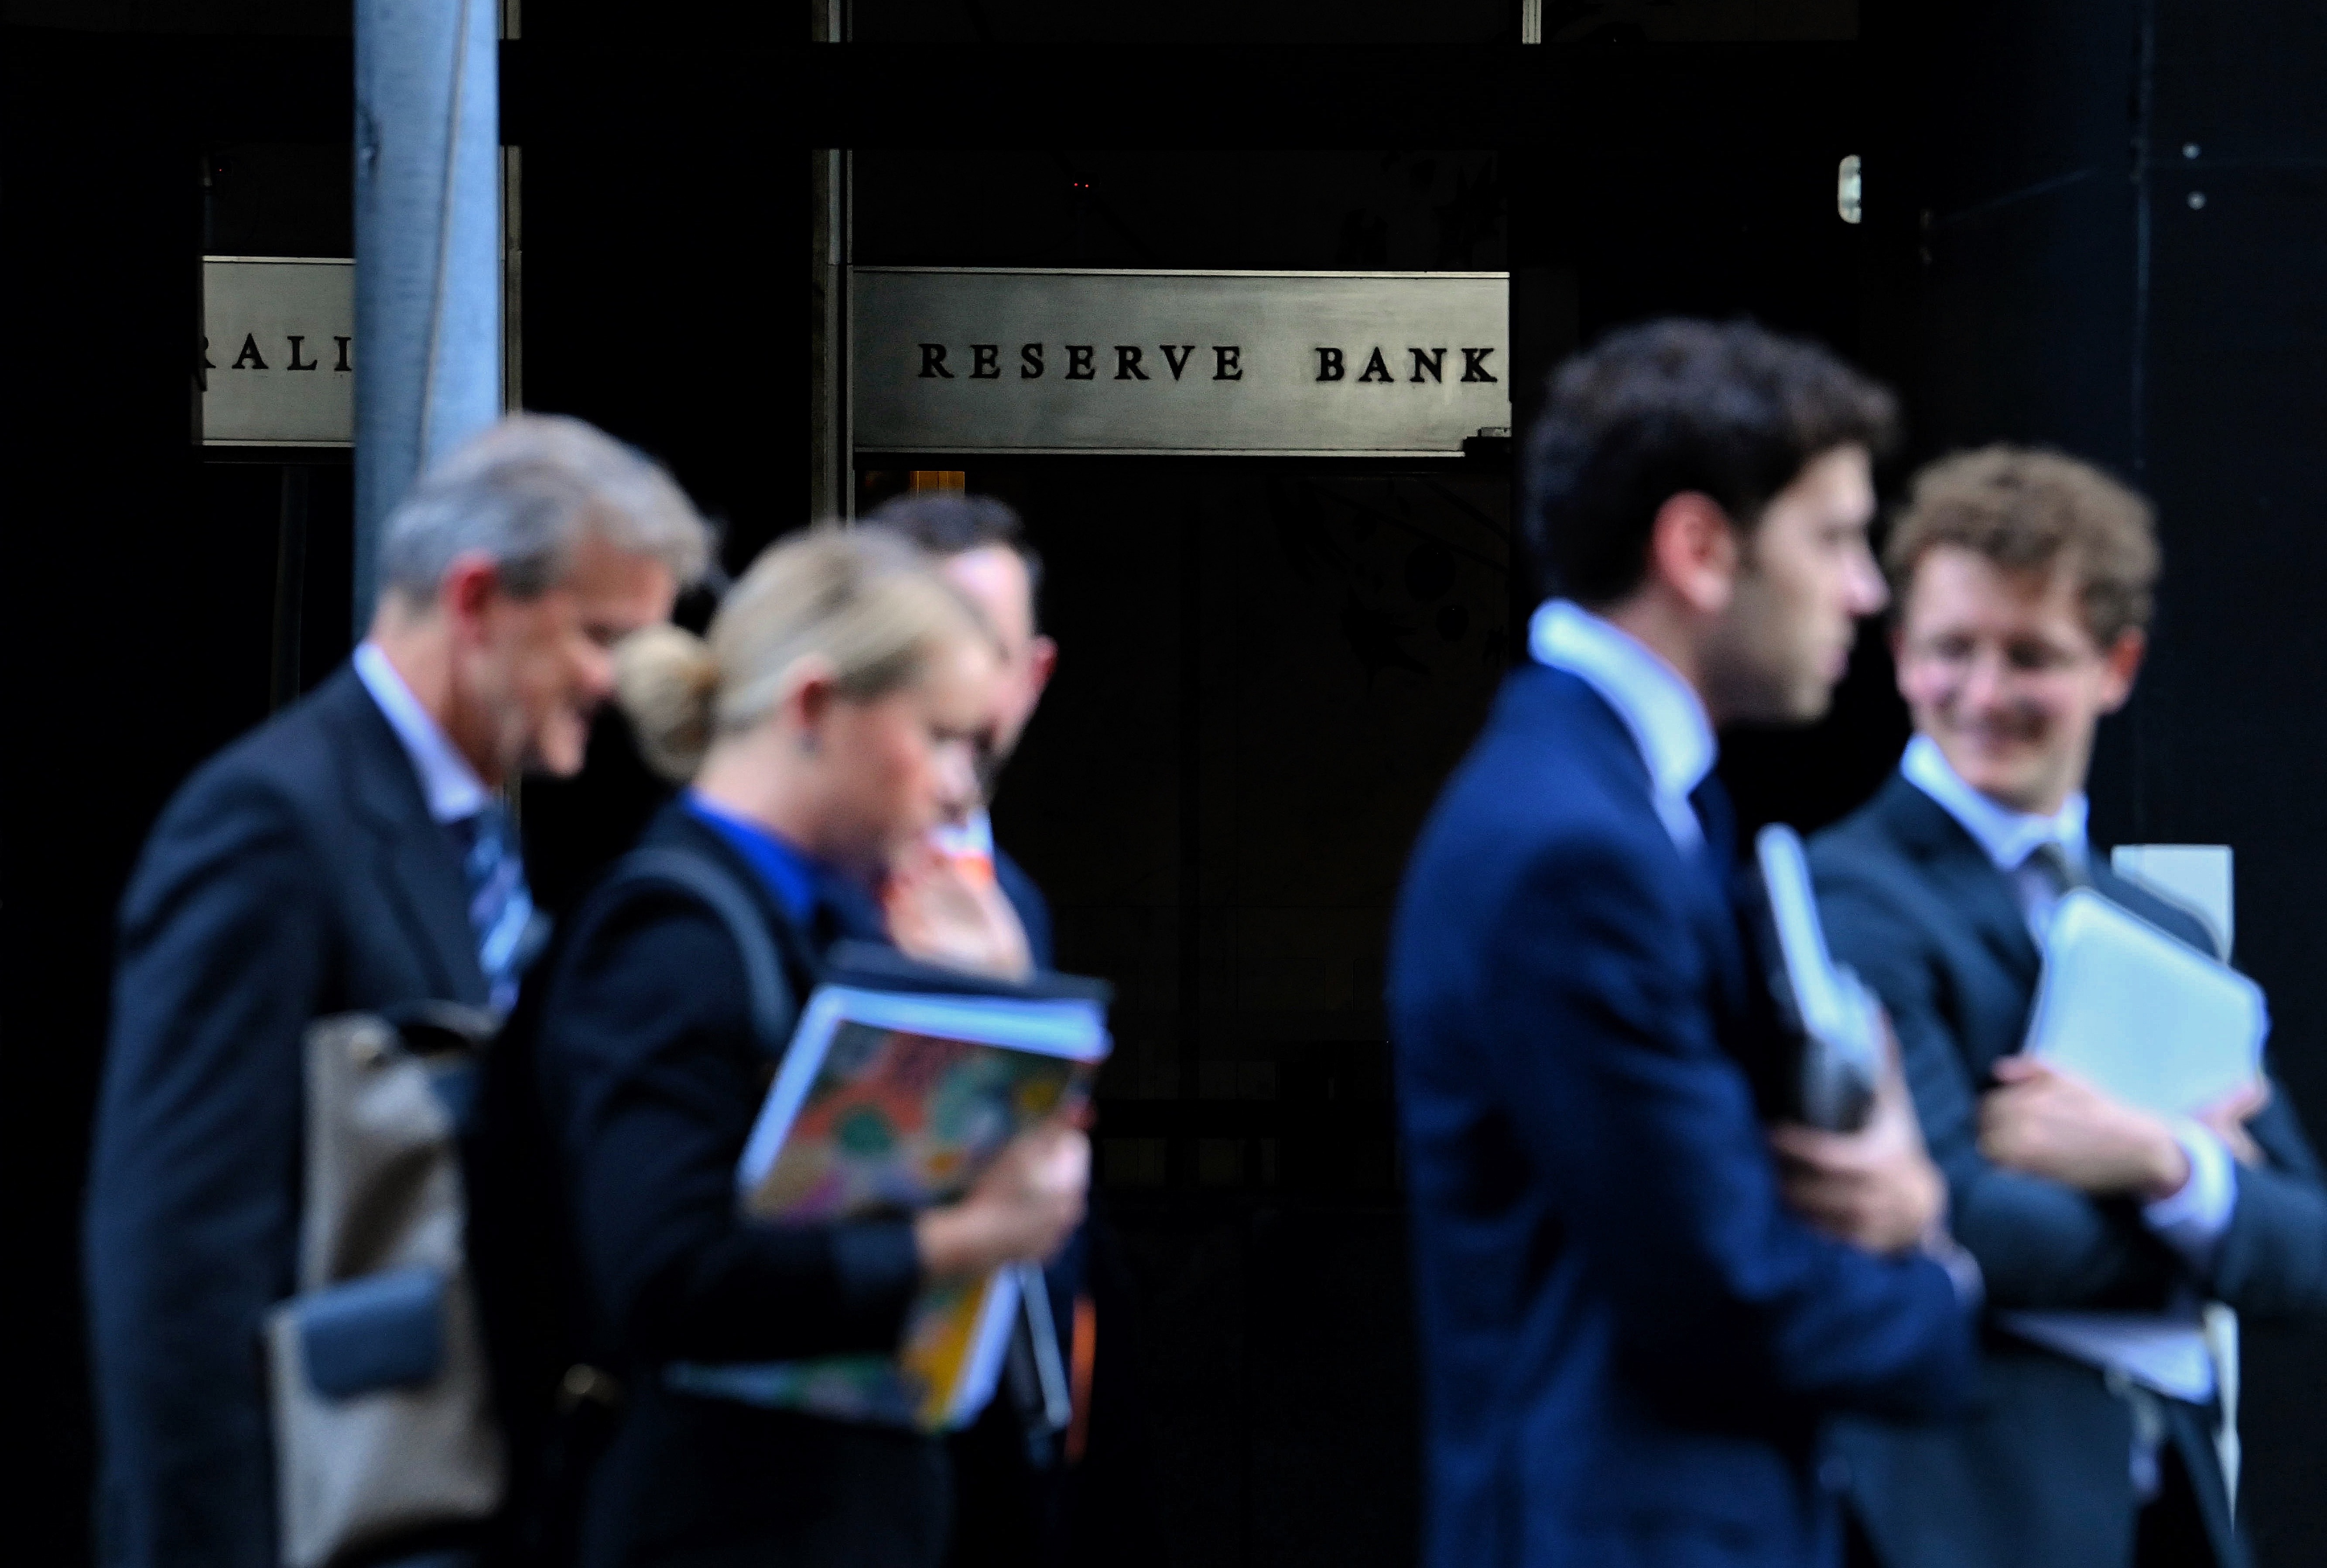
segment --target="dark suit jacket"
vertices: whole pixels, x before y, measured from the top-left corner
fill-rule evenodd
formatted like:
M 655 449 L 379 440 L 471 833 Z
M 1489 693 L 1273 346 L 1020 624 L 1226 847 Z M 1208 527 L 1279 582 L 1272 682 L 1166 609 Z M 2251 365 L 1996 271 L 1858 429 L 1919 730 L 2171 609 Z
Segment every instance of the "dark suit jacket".
M 1816 839 L 1810 856 L 1835 955 L 1857 969 L 1889 1009 L 1930 1150 L 1950 1181 L 1952 1230 L 1982 1264 L 1992 1307 L 2158 1307 L 2187 1273 L 2179 1256 L 2148 1232 L 2131 1201 L 2098 1201 L 2063 1185 L 1994 1167 L 1977 1151 L 1977 1105 L 1995 1059 L 2022 1046 L 2041 963 L 2009 883 L 1962 827 L 1922 791 L 1896 774 L 1865 807 Z M 1978 1408 L 1964 1424 L 1911 1434 L 1870 1424 L 1845 1431 L 1855 1507 L 1891 1567 L 2126 1561 L 2137 1504 L 2127 1475 L 2132 1418 L 2096 1370 L 2000 1334 L 1992 1337 Z M 2266 1170 L 2238 1170 L 2237 1207 L 2203 1290 L 2259 1320 L 2327 1309 L 2327 1194 L 2293 1108 L 2280 1093 L 2250 1129 L 2271 1160 Z M 2171 1422 L 2223 1564 L 2243 1562 L 2230 1528 L 2228 1498 L 2201 1411 L 2173 1405 Z M 2202 925 L 2186 910 L 2114 875 L 2096 857 L 2095 889 L 2195 946 L 2210 950 Z
M 1032 960 L 1037 968 L 1047 969 L 1055 966 L 1053 922 L 1047 899 L 1028 873 L 1005 852 L 997 846 L 993 854 L 996 882 L 1018 917 L 1027 938 Z
M 604 1356 L 631 1391 L 630 1405 L 593 1485 L 584 1560 L 603 1565 L 695 1552 L 687 1562 L 933 1562 L 942 1545 L 947 1486 L 942 1445 L 911 1433 L 834 1423 L 669 1392 L 662 1380 L 672 1361 L 764 1362 L 851 1352 L 892 1353 L 920 1280 L 911 1223 L 901 1220 L 782 1227 L 744 1221 L 737 1213 L 734 1173 L 775 1066 L 751 1031 L 743 963 L 724 926 L 685 895 L 644 889 L 609 910 L 590 901 L 575 915 L 544 981 L 537 1050 L 544 1108 L 563 1150 L 575 1242 Z M 806 927 L 796 924 L 722 835 L 675 802 L 650 825 L 643 844 L 683 848 L 723 865 L 755 902 L 803 1000 L 834 917 L 855 912 L 823 904 Z
M 294 1291 L 304 1123 L 302 1034 L 312 1018 L 431 999 L 485 1003 L 458 853 L 448 832 L 432 820 L 408 756 L 351 669 L 343 668 L 312 695 L 210 760 L 179 790 L 157 821 L 122 903 L 110 1039 L 99 1102 L 88 1207 L 86 1269 L 103 1463 L 98 1518 L 104 1562 L 274 1568 L 274 1479 L 258 1352 L 261 1313 Z
M 1925 1258 L 1884 1261 L 1819 1237 L 1783 1209 L 1748 1081 L 1736 1059 L 1754 996 L 1718 855 L 1684 858 L 1652 807 L 1647 768 L 1617 714 L 1580 679 L 1533 667 L 1514 673 L 1422 833 L 1396 915 L 1389 994 L 1420 1293 L 1426 1414 L 1425 1562 L 1445 1568 L 1517 1564 L 1802 1564 L 1839 1560 L 1839 1516 L 1818 1453 L 1824 1417 L 1845 1408 L 1916 1414 L 1944 1408 L 1974 1375 L 1971 1331 L 1946 1273 Z
M 1086 1446 L 1079 1464 L 1066 1463 L 1063 1434 L 1053 1434 L 1035 1449 L 1006 1376 L 980 1417 L 948 1439 L 954 1482 L 954 1517 L 946 1568 L 1042 1568 L 1066 1563 L 1098 1562 L 1135 1568 L 1163 1560 L 1164 1548 L 1146 1488 L 1145 1431 L 1132 1379 L 1137 1355 L 1135 1281 L 1098 1194 L 1092 1194 L 1090 1212 L 1044 1271 L 1062 1365 L 1070 1365 L 1077 1301 L 1088 1300 L 1096 1311 L 1095 1354 L 1086 1421 Z M 1055 966 L 1052 916 L 1042 891 L 1014 859 L 996 846 L 995 879 L 1022 922 L 1036 967 Z

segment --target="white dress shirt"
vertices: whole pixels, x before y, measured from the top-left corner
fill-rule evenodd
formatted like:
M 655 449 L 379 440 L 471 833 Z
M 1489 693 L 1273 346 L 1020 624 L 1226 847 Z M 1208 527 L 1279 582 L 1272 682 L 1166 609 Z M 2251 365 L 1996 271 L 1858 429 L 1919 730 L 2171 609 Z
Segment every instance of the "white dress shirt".
M 437 724 L 377 645 L 368 640 L 358 646 L 351 658 L 357 675 L 399 739 L 421 784 L 432 818 L 442 825 L 474 817 L 492 798 L 471 765 Z
M 1963 781 L 1934 742 L 1920 733 L 1910 743 L 1900 763 L 1902 775 L 1948 812 L 1977 843 L 2009 883 L 2039 949 L 2060 893 L 2051 873 L 2033 856 L 2045 845 L 2057 845 L 2074 866 L 2090 865 L 2087 798 L 2079 791 L 2051 817 L 2022 812 L 1995 802 Z M 2216 1381 L 2194 1302 L 2161 1315 L 2112 1311 L 2020 1311 L 1998 1314 L 2015 1331 L 2077 1358 L 2115 1371 L 2162 1393 L 2194 1402 L 2211 1398 Z M 2145 1223 L 2203 1276 L 2234 1209 L 2237 1194 L 2234 1162 L 2218 1135 L 2185 1116 L 2169 1123 L 2189 1162 L 2190 1175 L 2177 1192 L 2142 1207 Z
M 1567 600 L 1553 599 L 1541 605 L 1530 619 L 1529 648 L 1537 661 L 1577 676 L 1611 705 L 1634 738 L 1650 775 L 1654 808 L 1677 846 L 1691 853 L 1703 845 L 1703 829 L 1689 798 L 1714 767 L 1718 748 L 1710 722 L 1696 693 L 1668 662 L 1629 633 Z

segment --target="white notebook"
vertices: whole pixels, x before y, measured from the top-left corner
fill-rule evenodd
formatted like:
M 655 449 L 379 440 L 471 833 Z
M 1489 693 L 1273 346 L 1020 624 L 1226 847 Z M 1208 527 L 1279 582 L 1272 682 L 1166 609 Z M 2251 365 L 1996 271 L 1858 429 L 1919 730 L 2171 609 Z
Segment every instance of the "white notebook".
M 2083 1078 L 2118 1099 L 2156 1113 L 2182 1115 L 2210 1104 L 2259 1077 L 2269 1018 L 2264 994 L 2255 983 L 2090 890 L 2078 888 L 2061 898 L 2045 934 L 2043 969 L 2025 1046 L 2027 1053 Z

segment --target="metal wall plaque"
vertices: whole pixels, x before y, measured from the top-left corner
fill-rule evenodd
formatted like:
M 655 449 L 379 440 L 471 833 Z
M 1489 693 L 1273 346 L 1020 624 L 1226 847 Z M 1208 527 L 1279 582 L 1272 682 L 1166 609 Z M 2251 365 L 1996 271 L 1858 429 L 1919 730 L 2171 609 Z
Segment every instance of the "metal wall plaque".
M 353 262 L 343 258 L 203 257 L 203 338 L 201 404 L 201 440 L 206 446 L 350 447 L 353 441 Z
M 859 452 L 1455 455 L 1467 437 L 1509 432 L 1508 274 L 1099 271 L 860 267 L 851 271 L 853 444 Z

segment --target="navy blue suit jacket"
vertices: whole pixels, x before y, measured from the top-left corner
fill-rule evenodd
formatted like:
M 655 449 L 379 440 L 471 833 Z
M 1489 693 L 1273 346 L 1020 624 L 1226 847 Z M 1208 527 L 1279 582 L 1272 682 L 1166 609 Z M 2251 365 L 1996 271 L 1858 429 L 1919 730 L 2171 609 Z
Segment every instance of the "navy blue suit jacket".
M 2189 1274 L 2181 1258 L 2147 1231 L 2132 1202 L 2098 1200 L 2061 1184 L 1995 1167 L 1977 1150 L 1977 1102 L 1997 1058 L 2021 1049 L 2042 960 L 2007 882 L 1967 833 L 1920 789 L 1896 773 L 1866 806 L 1813 842 L 1811 859 L 1831 946 L 1878 994 L 1891 1014 L 1930 1150 L 1949 1180 L 1953 1233 L 1981 1262 L 1992 1307 L 2156 1309 Z M 2126 1561 L 2138 1504 L 2128 1476 L 2132 1416 L 2095 1369 L 2000 1334 L 1993 1338 L 1972 1416 L 1952 1427 L 1913 1433 L 1853 1423 L 1839 1434 L 1853 1473 L 1853 1501 L 1891 1568 Z M 2327 1311 L 2327 1199 L 2314 1158 L 2283 1089 L 2250 1128 L 2269 1165 L 2238 1172 L 2238 1202 L 2202 1290 L 2259 1321 Z M 2223 1564 L 2243 1561 L 2203 1412 L 2169 1405 L 2172 1427 Z M 2094 889 L 2201 949 L 2211 950 L 2203 926 L 2187 911 L 2113 874 L 2096 857 Z
M 459 854 L 449 834 L 432 819 L 407 754 L 352 670 L 344 667 L 310 695 L 210 760 L 180 789 L 154 827 L 121 906 L 111 1031 L 99 1100 L 88 1208 L 86 1269 L 102 1460 L 98 1531 L 103 1562 L 275 1568 L 274 1473 L 257 1339 L 263 1311 L 294 1292 L 304 1125 L 302 1037 L 313 1018 L 432 999 L 485 1004 Z
M 1426 1414 L 1425 1562 L 1445 1568 L 1517 1564 L 1804 1564 L 1839 1559 L 1838 1514 L 1818 1440 L 1826 1415 L 1847 1408 L 1912 1414 L 1942 1409 L 1975 1375 L 1971 1332 L 1946 1272 L 1926 1259 L 1882 1260 L 1820 1237 L 1784 1210 L 1740 1052 L 1754 1002 L 1724 871 L 1677 849 L 1652 807 L 1648 771 L 1631 735 L 1603 700 L 1571 674 L 1532 667 L 1514 672 L 1421 835 L 1396 917 L 1389 995 L 1419 1283 Z

